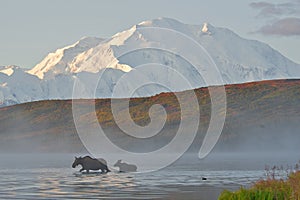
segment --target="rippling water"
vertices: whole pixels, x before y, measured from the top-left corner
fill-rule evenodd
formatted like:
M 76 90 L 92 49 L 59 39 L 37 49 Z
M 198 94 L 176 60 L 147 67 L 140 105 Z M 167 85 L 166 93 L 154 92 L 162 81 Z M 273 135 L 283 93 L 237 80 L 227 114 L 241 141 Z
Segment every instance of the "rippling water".
M 33 169 L 25 169 L 21 170 L 17 169 L 3 169 L 0 171 L 1 175 L 1 180 L 0 187 L 1 191 L 0 196 L 6 199 L 12 198 L 13 199 L 20 198 L 24 199 L 75 198 L 93 198 L 97 199 L 101 197 L 106 198 L 158 198 L 166 196 L 171 192 L 175 192 L 181 187 L 206 185 L 219 186 L 234 184 L 247 184 L 252 182 L 264 174 L 260 171 L 213 171 L 215 172 L 203 171 L 199 172 L 193 171 L 161 171 L 149 174 L 139 173 L 118 173 L 114 172 L 107 174 L 82 174 L 76 173 L 69 168 L 52 168 L 48 169 L 42 168 L 37 168 Z M 204 175 L 208 180 L 204 181 L 201 179 Z
M 197 190 L 201 188 L 210 186 L 216 187 L 247 186 L 265 175 L 263 170 L 218 170 L 210 171 L 206 169 L 201 170 L 193 165 L 181 165 L 178 167 L 170 167 L 160 171 L 149 173 L 119 173 L 113 169 L 111 173 L 105 174 L 96 173 L 86 174 L 82 174 L 78 172 L 79 168 L 73 169 L 70 167 L 73 157 L 70 156 L 69 160 L 64 158 L 50 159 L 46 157 L 32 161 L 25 159 L 21 162 L 19 158 L 11 158 L 1 159 L 0 170 L 1 181 L 0 184 L 0 198 L 3 199 L 95 199 L 103 198 L 119 199 L 138 199 L 161 198 L 168 197 L 171 193 L 184 192 L 190 188 L 194 188 L 190 190 Z M 206 176 L 207 180 L 201 178 Z

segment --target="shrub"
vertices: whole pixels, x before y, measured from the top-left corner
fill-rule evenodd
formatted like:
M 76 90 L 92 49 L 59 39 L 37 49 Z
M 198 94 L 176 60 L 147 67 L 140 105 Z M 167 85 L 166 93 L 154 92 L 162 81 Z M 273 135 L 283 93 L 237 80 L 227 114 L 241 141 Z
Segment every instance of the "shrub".
M 276 174 L 281 174 L 276 172 L 277 169 L 283 171 L 283 168 L 279 168 L 274 166 L 271 170 L 268 167 L 267 172 L 267 178 L 264 180 L 260 180 L 256 182 L 253 186 L 248 189 L 242 188 L 237 191 L 233 192 L 226 190 L 222 192 L 218 199 L 221 200 L 300 200 L 300 177 L 299 164 L 296 164 L 295 169 L 288 167 L 285 171 L 289 173 L 285 179 L 280 178 L 276 178 Z

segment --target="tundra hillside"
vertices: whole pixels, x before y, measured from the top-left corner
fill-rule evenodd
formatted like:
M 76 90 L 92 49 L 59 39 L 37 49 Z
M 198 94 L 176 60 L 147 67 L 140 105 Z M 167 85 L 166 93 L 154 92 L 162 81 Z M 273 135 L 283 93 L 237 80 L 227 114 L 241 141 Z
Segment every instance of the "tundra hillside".
M 221 137 L 217 145 L 216 150 L 228 151 L 243 150 L 247 151 L 251 149 L 260 150 L 299 150 L 299 144 L 300 114 L 300 80 L 275 80 L 231 85 L 226 85 L 227 103 L 226 120 Z M 79 152 L 84 148 L 76 132 L 72 112 L 72 100 L 47 100 L 22 104 L 6 107 L 0 109 L 0 152 Z M 163 105 L 167 113 L 167 122 L 159 134 L 144 141 L 139 141 L 124 134 L 117 126 L 112 116 L 110 99 L 75 100 L 74 103 L 83 107 L 95 104 L 98 120 L 93 120 L 92 113 L 83 113 L 80 117 L 83 124 L 92 127 L 99 123 L 111 140 L 130 150 L 135 149 L 152 150 L 168 143 L 174 136 L 181 120 L 180 107 L 175 95 L 171 93 L 162 93 L 152 97 L 130 99 L 130 112 L 132 119 L 138 124 L 145 127 L 150 121 L 148 110 L 154 103 Z M 200 121 L 198 135 L 189 151 L 198 151 L 209 124 L 211 104 L 208 88 L 200 88 L 194 90 L 197 96 L 200 109 Z M 183 105 L 188 106 L 190 97 L 186 91 L 176 93 L 184 98 Z M 187 117 L 192 119 L 199 110 L 194 108 L 194 112 Z M 144 145 L 150 141 L 154 146 L 148 147 Z

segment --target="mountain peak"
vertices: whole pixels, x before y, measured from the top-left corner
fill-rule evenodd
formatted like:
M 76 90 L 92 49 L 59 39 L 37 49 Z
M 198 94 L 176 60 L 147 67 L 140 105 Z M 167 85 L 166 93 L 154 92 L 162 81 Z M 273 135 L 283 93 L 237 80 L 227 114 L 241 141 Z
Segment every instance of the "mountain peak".
M 95 43 L 99 43 L 105 40 L 106 39 L 95 37 L 91 37 L 85 36 L 83 37 L 78 41 L 74 44 L 76 45 L 80 45 L 79 46 L 88 48 L 92 46 L 94 46 Z
M 111 44 L 109 45 L 114 45 L 119 46 L 123 44 L 124 44 L 125 40 L 129 38 L 136 30 L 137 29 L 137 25 L 135 25 L 130 28 L 130 29 L 117 33 L 116 34 L 112 36 L 112 38 L 109 43 Z
M 169 25 L 174 24 L 172 25 L 178 24 L 182 24 L 181 22 L 175 19 L 171 18 L 164 17 L 160 17 L 155 19 L 143 21 L 138 24 L 138 25 L 143 26 L 162 26 Z
M 150 20 L 140 22 L 137 26 L 138 27 L 155 27 L 166 28 L 175 29 L 175 30 L 182 27 L 187 25 L 175 19 L 165 17 L 161 17 L 159 18 L 158 18 Z
M 147 47 L 152 42 L 160 42 L 163 46 L 164 41 L 159 38 L 164 37 L 168 37 L 167 33 L 163 36 L 158 34 L 153 34 L 142 30 L 143 27 L 156 27 L 174 30 L 187 35 L 204 46 L 221 65 L 226 65 L 221 68 L 226 68 L 230 66 L 244 66 L 245 71 L 254 67 L 261 69 L 263 65 L 265 71 L 260 71 L 263 75 L 256 74 L 252 76 L 246 75 L 249 80 L 259 80 L 253 77 L 261 77 L 271 73 L 278 65 L 290 68 L 293 64 L 285 60 L 285 58 L 279 54 L 273 53 L 272 49 L 265 47 L 263 43 L 258 43 L 241 38 L 229 29 L 214 27 L 210 23 L 206 22 L 201 25 L 193 25 L 185 24 L 175 19 L 165 17 L 161 17 L 155 19 L 144 21 L 112 36 L 110 39 L 106 40 L 94 37 L 84 37 L 74 44 L 58 50 L 54 53 L 50 53 L 44 60 L 33 68 L 29 73 L 37 76 L 42 80 L 45 73 L 56 75 L 57 74 L 63 74 L 76 73 L 84 71 L 96 73 L 100 70 L 108 67 L 118 69 L 127 72 L 135 66 L 137 61 L 145 59 L 143 56 L 135 59 L 123 61 L 115 57 L 116 53 L 129 46 Z M 179 44 L 178 48 L 185 49 L 184 44 Z M 240 69 L 233 71 L 233 73 L 242 73 Z M 233 75 L 229 75 L 227 82 L 232 79 Z M 215 35 L 209 39 L 204 35 Z M 284 71 L 296 72 L 296 69 Z M 259 52 L 255 49 L 261 49 L 263 52 Z M 279 61 L 274 61 L 275 56 Z M 235 77 L 243 76 L 238 74 Z M 246 56 L 251 54 L 252 57 Z
M 52 74 L 61 74 L 65 73 L 70 69 L 66 69 L 72 61 L 73 61 L 74 57 L 81 53 L 94 47 L 104 41 L 104 39 L 95 37 L 84 37 L 80 39 L 80 40 L 73 44 L 60 49 L 58 49 L 54 52 L 50 53 L 38 64 L 35 67 L 28 71 L 29 74 L 35 75 L 41 79 L 45 78 L 44 77 L 44 74 L 48 72 L 48 71 L 52 71 L 51 75 Z

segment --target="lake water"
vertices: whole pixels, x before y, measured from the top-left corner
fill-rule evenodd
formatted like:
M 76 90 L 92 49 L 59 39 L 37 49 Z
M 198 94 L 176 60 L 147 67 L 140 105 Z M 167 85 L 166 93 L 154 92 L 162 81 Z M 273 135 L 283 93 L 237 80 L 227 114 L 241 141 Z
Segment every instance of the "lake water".
M 77 171 L 81 168 L 72 169 L 71 166 L 73 159 L 73 155 L 63 156 L 44 155 L 42 156 L 7 155 L 1 156 L 0 171 L 1 180 L 0 185 L 0 199 L 97 199 L 101 198 L 108 199 L 155 199 L 168 198 L 171 194 L 184 193 L 188 196 L 192 192 L 208 189 L 212 187 L 237 189 L 241 186 L 247 186 L 259 179 L 264 177 L 264 169 L 254 169 L 259 166 L 254 166 L 253 169 L 225 169 L 229 167 L 234 168 L 233 160 L 227 159 L 222 162 L 211 158 L 207 160 L 202 161 L 202 166 L 200 161 L 191 162 L 189 163 L 185 160 L 162 170 L 156 172 L 146 173 L 118 173 L 113 167 L 111 173 L 105 174 L 94 173 L 90 174 L 82 174 Z M 201 178 L 206 176 L 207 180 Z

